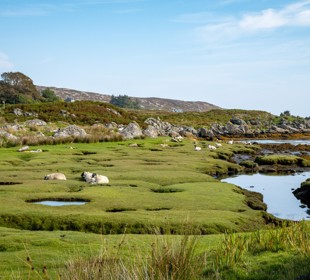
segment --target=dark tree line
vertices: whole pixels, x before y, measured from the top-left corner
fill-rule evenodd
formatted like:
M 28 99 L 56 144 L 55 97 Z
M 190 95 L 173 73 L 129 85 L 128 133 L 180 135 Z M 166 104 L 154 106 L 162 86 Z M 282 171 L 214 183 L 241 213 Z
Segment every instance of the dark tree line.
M 112 104 L 119 107 L 124 108 L 135 109 L 140 109 L 139 102 L 130 97 L 126 95 L 122 95 L 116 96 L 112 95 L 110 102 L 110 104 Z
M 20 72 L 6 72 L 1 74 L 0 87 L 0 101 L 4 103 L 13 104 L 17 104 L 21 103 L 26 104 L 40 102 L 50 102 L 55 101 L 59 99 L 54 92 L 49 89 L 44 90 L 41 92 L 38 91 L 31 78 Z

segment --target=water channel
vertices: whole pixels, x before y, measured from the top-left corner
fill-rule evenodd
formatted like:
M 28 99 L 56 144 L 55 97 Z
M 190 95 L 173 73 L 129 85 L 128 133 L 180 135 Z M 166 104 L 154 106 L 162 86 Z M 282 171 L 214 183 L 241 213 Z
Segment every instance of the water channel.
M 289 140 L 277 139 L 251 139 L 249 140 L 241 140 L 240 142 L 254 143 L 263 144 L 286 144 L 286 143 L 294 145 L 310 145 L 310 139 L 293 139 Z
M 251 191 L 255 191 L 263 194 L 264 201 L 267 205 L 267 212 L 270 213 L 279 218 L 298 221 L 299 220 L 310 220 L 310 210 L 307 206 L 302 204 L 292 193 L 293 189 L 299 188 L 301 183 L 310 177 L 310 171 L 298 174 L 290 175 L 265 175 L 261 174 L 245 175 L 239 175 L 221 180 L 223 182 L 231 183 Z

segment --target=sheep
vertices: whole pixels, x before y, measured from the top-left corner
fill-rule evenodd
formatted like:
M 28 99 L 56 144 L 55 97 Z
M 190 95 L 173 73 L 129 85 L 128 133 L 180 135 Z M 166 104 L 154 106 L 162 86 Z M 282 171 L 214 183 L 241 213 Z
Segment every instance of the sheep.
M 233 144 L 234 142 L 235 141 L 232 140 L 228 141 L 228 144 Z
M 218 147 L 221 147 L 223 145 L 220 143 L 216 143 L 214 144 Z
M 109 179 L 105 176 L 94 173 L 92 173 L 84 171 L 81 175 L 82 178 L 87 182 L 91 184 L 107 184 L 109 183 Z
M 83 171 L 85 172 L 82 172 L 81 176 L 84 180 L 85 181 L 89 183 L 92 183 L 94 181 L 93 178 L 96 174 L 94 173 Z
M 109 184 L 109 180 L 108 177 L 107 177 L 103 175 L 95 174 L 96 175 L 92 178 L 95 180 L 91 183 L 94 184 Z
M 216 150 L 216 147 L 212 145 L 208 145 L 208 148 L 211 150 Z
M 67 180 L 65 175 L 62 173 L 51 173 L 53 174 L 49 174 L 44 177 L 44 180 Z
M 201 151 L 201 147 L 197 146 L 196 141 L 194 144 L 194 150 L 197 151 Z

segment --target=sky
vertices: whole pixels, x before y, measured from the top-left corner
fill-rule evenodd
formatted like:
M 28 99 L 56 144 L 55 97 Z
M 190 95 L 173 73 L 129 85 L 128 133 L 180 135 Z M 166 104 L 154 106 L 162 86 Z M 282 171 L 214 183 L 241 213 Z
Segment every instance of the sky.
M 204 101 L 228 109 L 263 110 L 277 115 L 288 110 L 291 114 L 306 117 L 310 116 L 309 104 L 310 96 L 310 0 L 112 0 L 0 0 L 0 73 L 19 71 L 31 78 L 36 85 L 61 87 L 113 95 L 126 95 L 136 97 L 157 97 L 190 101 Z

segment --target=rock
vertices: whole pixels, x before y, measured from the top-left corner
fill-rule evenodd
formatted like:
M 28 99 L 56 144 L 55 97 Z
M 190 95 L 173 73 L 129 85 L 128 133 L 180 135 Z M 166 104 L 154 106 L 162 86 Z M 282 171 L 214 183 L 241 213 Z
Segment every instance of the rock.
M 237 118 L 233 118 L 229 121 L 233 124 L 236 125 L 246 125 L 246 122 L 244 120 Z
M 13 113 L 14 114 L 18 116 L 23 116 L 24 115 L 23 111 L 19 108 L 14 108 Z
M 149 125 L 144 131 L 143 129 L 143 134 L 148 137 L 154 138 L 158 137 L 159 134 L 158 129 L 157 129 L 153 126 Z
M 214 131 L 209 130 L 205 128 L 200 128 L 200 130 L 199 128 L 197 132 L 198 136 L 198 137 L 205 138 L 212 140 L 216 137 L 215 136 L 213 132 Z
M 81 128 L 75 125 L 71 125 L 63 129 L 58 129 L 57 132 L 54 133 L 54 137 L 68 137 L 72 136 L 77 137 L 85 137 L 87 134 L 84 129 Z
M 34 120 L 29 120 L 25 122 L 25 125 L 28 126 L 45 126 L 48 124 L 44 121 L 39 119 L 32 119 Z
M 143 136 L 142 131 L 138 123 L 134 122 L 130 123 L 125 127 L 125 128 L 120 131 L 120 133 L 125 139 L 129 139 L 138 138 Z
M 23 152 L 29 150 L 29 146 L 24 146 L 19 149 L 18 150 L 19 152 Z
M 310 183 L 308 178 L 306 181 L 302 183 L 300 188 L 297 188 L 297 189 L 293 191 L 294 196 L 298 199 L 304 204 L 306 204 L 310 209 Z
M 14 136 L 15 135 L 9 133 L 5 131 L 0 131 L 0 137 L 4 138 L 8 140 L 14 141 L 18 139 L 18 137 Z

